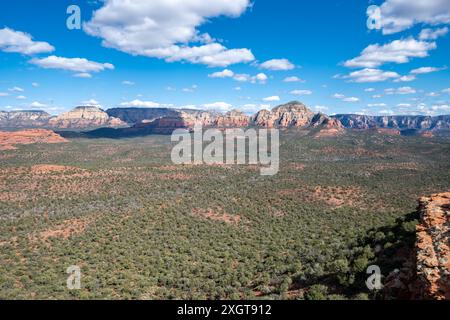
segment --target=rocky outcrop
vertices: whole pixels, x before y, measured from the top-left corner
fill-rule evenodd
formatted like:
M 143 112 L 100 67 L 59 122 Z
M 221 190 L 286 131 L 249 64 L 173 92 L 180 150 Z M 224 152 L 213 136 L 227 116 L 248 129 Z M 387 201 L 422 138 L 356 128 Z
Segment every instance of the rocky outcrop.
M 126 125 L 127 124 L 117 118 L 111 117 L 105 112 L 101 109 L 97 107 L 91 106 L 80 106 L 68 112 L 66 112 L 56 117 L 49 120 L 49 126 L 56 128 L 70 128 L 74 129 L 83 128 L 108 127 L 117 127 Z
M 418 213 L 420 219 L 419 223 L 416 227 L 416 238 L 415 245 L 403 249 L 403 253 L 405 260 L 401 268 L 395 270 L 388 275 L 384 281 L 383 297 L 387 299 L 418 300 L 426 299 L 430 300 L 450 300 L 450 192 L 437 194 L 427 197 L 423 197 L 419 200 Z
M 425 298 L 434 299 L 446 299 L 450 300 L 450 192 L 432 195 L 431 197 L 424 197 L 420 199 L 419 209 L 421 221 L 417 228 L 417 240 L 416 244 L 417 252 L 417 264 L 418 280 L 421 290 L 420 294 Z
M 304 127 L 308 126 L 311 122 L 312 118 L 314 117 L 314 113 L 303 104 L 299 102 L 295 101 L 287 104 L 276 107 L 272 111 L 264 110 L 259 111 L 252 119 L 253 123 L 257 126 L 271 128 Z
M 216 120 L 215 125 L 218 127 L 246 127 L 250 125 L 251 118 L 240 111 L 238 110 L 233 110 L 223 115 L 219 116 Z
M 32 110 L 28 111 L 12 111 L 10 112 L 0 111 L 0 127 L 5 128 L 13 128 L 42 127 L 47 125 L 49 120 L 51 116 L 47 113 L 43 111 L 35 111 Z
M 54 132 L 50 130 L 40 129 L 30 129 L 30 130 L 7 132 L 0 131 L 0 150 L 12 150 L 16 149 L 15 145 L 27 144 L 42 143 L 63 143 L 68 141 L 62 137 Z
M 319 130 L 313 134 L 316 138 L 327 137 L 331 137 L 339 135 L 345 132 L 344 126 L 340 122 L 339 120 L 331 118 L 326 115 L 322 113 L 317 113 L 313 118 L 310 125 L 312 128 L 316 128 Z
M 333 117 L 339 120 L 346 128 L 355 129 L 384 128 L 402 130 L 434 131 L 441 130 L 450 130 L 450 115 L 446 115 L 433 117 L 429 116 L 373 116 L 349 114 L 340 114 Z

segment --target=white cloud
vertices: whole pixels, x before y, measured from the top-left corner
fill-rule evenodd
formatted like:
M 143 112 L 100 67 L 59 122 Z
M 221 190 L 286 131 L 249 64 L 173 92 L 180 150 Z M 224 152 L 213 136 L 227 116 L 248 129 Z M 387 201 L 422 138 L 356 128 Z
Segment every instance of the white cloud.
M 15 86 L 16 87 L 9 88 L 8 91 L 13 92 L 24 92 L 25 90 L 23 88 Z
M 327 106 L 317 105 L 313 107 L 315 108 L 314 109 L 318 111 L 323 111 L 321 112 L 328 110 L 329 108 Z
M 306 82 L 300 78 L 296 76 L 292 76 L 290 77 L 286 77 L 283 81 L 287 83 L 296 82 Z
M 122 81 L 122 84 L 128 86 L 133 86 L 135 83 L 131 81 L 127 80 Z
M 234 90 L 239 91 L 243 90 L 242 89 L 242 88 L 238 86 L 234 88 Z
M 291 93 L 289 94 L 296 95 L 311 95 L 313 92 L 310 90 L 294 90 L 288 93 Z
M 395 40 L 387 44 L 383 45 L 376 44 L 370 45 L 363 50 L 359 56 L 344 63 L 345 67 L 352 67 L 375 68 L 387 63 L 395 63 L 400 64 L 409 62 L 411 58 L 423 58 L 428 56 L 428 51 L 436 49 L 436 43 L 432 42 L 418 41 L 410 37 L 410 38 L 399 40 Z
M 359 98 L 355 97 L 348 97 L 341 99 L 345 102 L 359 102 L 360 100 Z
M 450 94 L 450 88 L 445 88 L 447 89 L 443 89 L 442 92 L 445 93 Z
M 406 76 L 402 76 L 399 78 L 394 80 L 394 82 L 410 82 L 416 80 L 416 76 L 412 75 L 404 75 Z
M 89 73 L 77 73 L 73 75 L 74 77 L 79 78 L 92 78 L 92 75 Z
M 191 93 L 195 92 L 195 91 L 198 87 L 198 86 L 194 84 L 195 85 L 190 86 L 192 87 L 183 88 L 182 91 L 187 93 Z
M 9 93 L 4 92 L 0 92 L 0 97 L 4 97 L 9 96 Z
M 39 83 L 35 82 L 33 82 L 32 84 L 33 88 L 34 86 L 35 88 L 40 86 Z
M 363 91 L 368 92 L 373 92 L 376 90 L 373 88 L 367 88 Z
M 434 92 L 430 92 L 426 94 L 426 96 L 431 97 L 436 97 L 440 96 L 440 93 Z
M 83 105 L 88 106 L 99 106 L 100 104 L 97 100 L 93 99 L 88 99 L 90 100 L 84 101 L 82 103 Z
M 208 75 L 208 77 L 213 78 L 227 78 L 232 77 L 234 76 L 234 72 L 228 69 L 224 69 L 223 71 L 217 72 L 211 73 L 213 74 Z
M 35 108 L 44 108 L 48 106 L 45 104 L 43 104 L 37 101 L 35 101 L 31 103 L 30 106 L 30 107 Z
M 445 104 L 440 104 L 442 105 L 434 105 L 431 107 L 433 111 L 450 111 L 450 106 Z
M 263 98 L 263 101 L 268 102 L 280 101 L 281 100 L 279 96 L 271 96 L 269 97 Z
M 386 0 L 381 6 L 381 20 L 383 34 L 393 34 L 410 28 L 417 24 L 426 24 L 431 25 L 446 24 L 450 23 L 450 1 L 446 0 L 422 0 L 418 1 L 404 0 Z
M 443 27 L 445 28 L 431 29 L 423 29 L 420 34 L 419 37 L 420 40 L 435 40 L 438 38 L 447 34 L 449 30 L 447 27 Z
M 416 93 L 416 90 L 414 88 L 408 87 L 401 87 L 399 88 L 391 88 L 385 89 L 385 93 L 389 95 L 396 94 L 403 95 L 408 94 L 412 94 Z
M 447 69 L 445 68 L 427 67 L 420 67 L 422 68 L 418 68 L 410 71 L 412 72 L 409 73 L 414 74 L 423 74 L 435 72 L 441 71 Z
M 401 103 L 397 104 L 397 107 L 402 108 L 406 108 L 411 107 L 411 104 L 405 103 Z
M 369 104 L 366 106 L 371 107 L 384 107 L 388 106 L 384 103 L 377 103 L 375 104 Z
M 373 95 L 372 97 L 373 99 L 377 99 L 382 98 L 382 95 L 376 94 L 378 95 Z
M 343 79 L 349 79 L 350 82 L 362 83 L 366 83 L 381 82 L 391 79 L 399 78 L 401 76 L 397 73 L 392 71 L 385 71 L 378 69 L 366 68 L 361 70 L 355 71 L 346 76 L 342 76 Z
M 333 97 L 337 99 L 341 99 L 345 98 L 345 95 L 338 93 L 334 94 Z
M 67 58 L 54 56 L 50 56 L 45 58 L 35 58 L 29 61 L 33 64 L 46 69 L 59 69 L 82 73 L 94 72 L 98 72 L 103 71 L 107 69 L 114 69 L 113 65 L 109 63 L 101 63 L 90 61 L 84 58 Z
M 233 79 L 239 82 L 243 82 L 258 83 L 264 84 L 268 80 L 268 76 L 267 75 L 263 73 L 260 73 L 254 76 L 250 76 L 249 74 L 234 74 Z
M 394 111 L 390 110 L 383 110 L 379 111 L 380 114 L 384 114 L 393 115 L 394 113 Z
M 295 67 L 289 60 L 285 59 L 273 59 L 265 62 L 260 65 L 261 68 L 274 71 L 285 71 L 294 69 Z
M 222 112 L 226 111 L 230 111 L 233 107 L 231 104 L 224 102 L 213 102 L 215 103 L 210 103 L 201 105 L 202 108 L 205 109 L 209 110 L 222 111 Z
M 251 51 L 245 48 L 239 49 L 229 49 L 214 41 L 209 34 L 200 34 L 198 28 L 212 18 L 221 16 L 238 17 L 250 6 L 250 0 L 218 0 L 210 1 L 188 0 L 130 0 L 126 1 L 106 0 L 103 6 L 94 12 L 92 19 L 84 25 L 84 31 L 91 35 L 102 38 L 103 46 L 113 48 L 134 55 L 138 55 L 163 59 L 168 62 L 183 61 L 211 66 L 226 67 L 232 64 L 250 62 L 255 59 Z M 195 43 L 201 43 L 197 46 L 191 46 Z
M 144 101 L 137 99 L 132 101 L 126 102 L 124 102 L 120 104 L 121 106 L 130 107 L 139 107 L 152 108 L 156 108 L 161 106 L 160 104 L 155 102 L 149 101 Z
M 26 33 L 18 31 L 8 28 L 0 29 L 0 50 L 7 52 L 22 53 L 20 54 L 31 55 L 41 53 L 46 53 L 54 51 L 54 47 L 46 42 L 37 42 L 32 40 L 32 36 Z
M 337 93 L 333 95 L 333 98 L 341 100 L 345 102 L 359 102 L 360 100 L 359 98 L 355 97 L 347 97 L 343 94 L 339 93 Z
M 21 100 L 26 100 L 27 98 L 27 97 L 23 95 L 20 95 L 16 97 L 16 99 Z

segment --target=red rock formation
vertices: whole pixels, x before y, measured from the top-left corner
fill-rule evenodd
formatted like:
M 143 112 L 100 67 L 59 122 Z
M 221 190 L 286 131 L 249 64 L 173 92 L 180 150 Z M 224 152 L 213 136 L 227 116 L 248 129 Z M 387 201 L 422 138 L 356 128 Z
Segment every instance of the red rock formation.
M 328 117 L 328 116 L 322 113 L 317 113 L 313 118 L 311 122 L 311 127 L 320 129 L 314 136 L 317 138 L 326 137 L 330 137 L 339 135 L 345 132 L 344 126 L 342 124 L 338 119 Z
M 450 192 L 425 197 L 421 198 L 419 209 L 421 216 L 421 222 L 417 229 L 417 240 L 416 244 L 417 250 L 417 264 L 418 280 L 422 288 L 422 294 L 424 298 L 437 299 L 450 299 Z
M 62 143 L 68 141 L 62 137 L 54 132 L 50 130 L 38 129 L 31 129 L 29 130 L 10 132 L 0 132 L 0 150 L 11 150 L 16 149 L 14 145 L 22 144 L 45 143 Z
M 258 126 L 270 128 L 277 127 L 283 128 L 292 127 L 304 127 L 310 124 L 311 121 L 315 114 L 310 110 L 303 104 L 295 101 L 284 105 L 279 106 L 275 108 L 270 111 L 266 110 L 262 110 L 256 114 L 253 118 L 254 124 Z
M 238 110 L 232 110 L 224 115 L 217 118 L 215 125 L 219 127 L 245 127 L 249 126 L 250 122 L 250 117 L 246 116 L 245 114 Z
M 124 126 L 127 124 L 119 119 L 111 117 L 105 112 L 101 109 L 97 107 L 91 106 L 81 106 L 69 111 L 64 113 L 56 117 L 49 120 L 49 125 L 54 128 L 85 128 L 108 127 L 117 127 Z

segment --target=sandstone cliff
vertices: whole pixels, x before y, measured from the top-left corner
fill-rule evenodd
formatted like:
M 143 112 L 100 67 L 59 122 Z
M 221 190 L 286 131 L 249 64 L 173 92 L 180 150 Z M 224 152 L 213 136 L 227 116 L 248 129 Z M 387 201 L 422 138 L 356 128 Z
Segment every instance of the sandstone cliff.
M 424 298 L 437 299 L 446 299 L 450 300 L 450 192 L 437 194 L 430 197 L 424 197 L 420 199 L 419 211 L 421 216 L 421 222 L 417 229 L 417 240 L 416 244 L 417 252 L 417 263 L 418 281 L 422 290 L 420 293 Z
M 31 111 L 12 111 L 10 112 L 0 111 L 0 127 L 7 128 L 16 128 L 35 127 L 39 127 L 46 126 L 51 116 L 47 113 L 43 111 L 35 111 L 29 110 Z
M 63 143 L 68 141 L 60 136 L 51 130 L 37 129 L 30 129 L 30 130 L 7 132 L 0 131 L 0 150 L 12 150 L 16 149 L 15 145 L 25 144 L 42 143 Z
M 100 108 L 92 106 L 81 106 L 69 111 L 64 113 L 60 115 L 49 120 L 49 126 L 56 128 L 82 128 L 107 127 L 115 127 L 127 125 L 119 119 L 110 116 Z
M 419 300 L 423 299 L 434 300 L 450 300 L 450 192 L 438 194 L 427 197 L 422 197 L 419 201 L 418 212 L 420 219 L 419 223 L 416 227 L 416 237 L 415 246 L 403 252 L 405 256 L 405 261 L 400 269 L 394 271 L 388 275 L 384 282 L 383 297 L 390 299 L 408 299 Z
M 349 114 L 340 114 L 333 117 L 340 121 L 346 128 L 357 129 L 384 128 L 402 130 L 409 130 L 428 131 L 446 130 L 450 129 L 450 115 L 438 116 L 434 117 L 428 116 L 373 116 Z
M 277 127 L 281 128 L 292 127 L 304 127 L 309 125 L 311 121 L 315 114 L 310 110 L 303 104 L 299 102 L 295 101 L 277 107 L 271 110 L 273 111 L 263 110 L 259 111 L 252 119 L 253 123 L 257 126 L 271 128 Z

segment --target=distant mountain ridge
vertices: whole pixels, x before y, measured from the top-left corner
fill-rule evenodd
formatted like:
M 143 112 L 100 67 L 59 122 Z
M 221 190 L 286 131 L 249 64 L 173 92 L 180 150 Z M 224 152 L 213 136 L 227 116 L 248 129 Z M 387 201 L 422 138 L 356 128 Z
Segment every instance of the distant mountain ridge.
M 385 128 L 403 130 L 411 129 L 416 130 L 426 130 L 430 131 L 439 130 L 450 130 L 450 115 L 434 116 L 423 116 L 421 115 L 417 116 L 403 115 L 395 116 L 397 115 L 389 116 L 374 116 L 351 114 L 340 114 L 331 117 L 339 120 L 346 128 L 357 129 Z
M 8 112 L 0 111 L 0 128 L 37 128 L 70 129 L 123 128 L 133 132 L 150 131 L 157 132 L 167 132 L 175 128 L 190 127 L 197 125 L 208 127 L 242 127 L 253 126 L 269 128 L 310 128 L 337 129 L 329 131 L 337 134 L 343 131 L 342 129 L 357 129 L 361 130 L 374 129 L 393 129 L 402 132 L 419 133 L 443 130 L 450 130 L 450 115 L 436 116 L 372 116 L 352 114 L 341 114 L 330 116 L 320 113 L 315 113 L 302 103 L 297 101 L 293 101 L 268 110 L 261 110 L 252 116 L 247 115 L 238 110 L 233 110 L 224 114 L 220 112 L 188 109 L 154 108 L 113 108 L 105 111 L 95 106 L 81 106 L 57 116 L 52 116 L 43 111 L 16 111 Z

